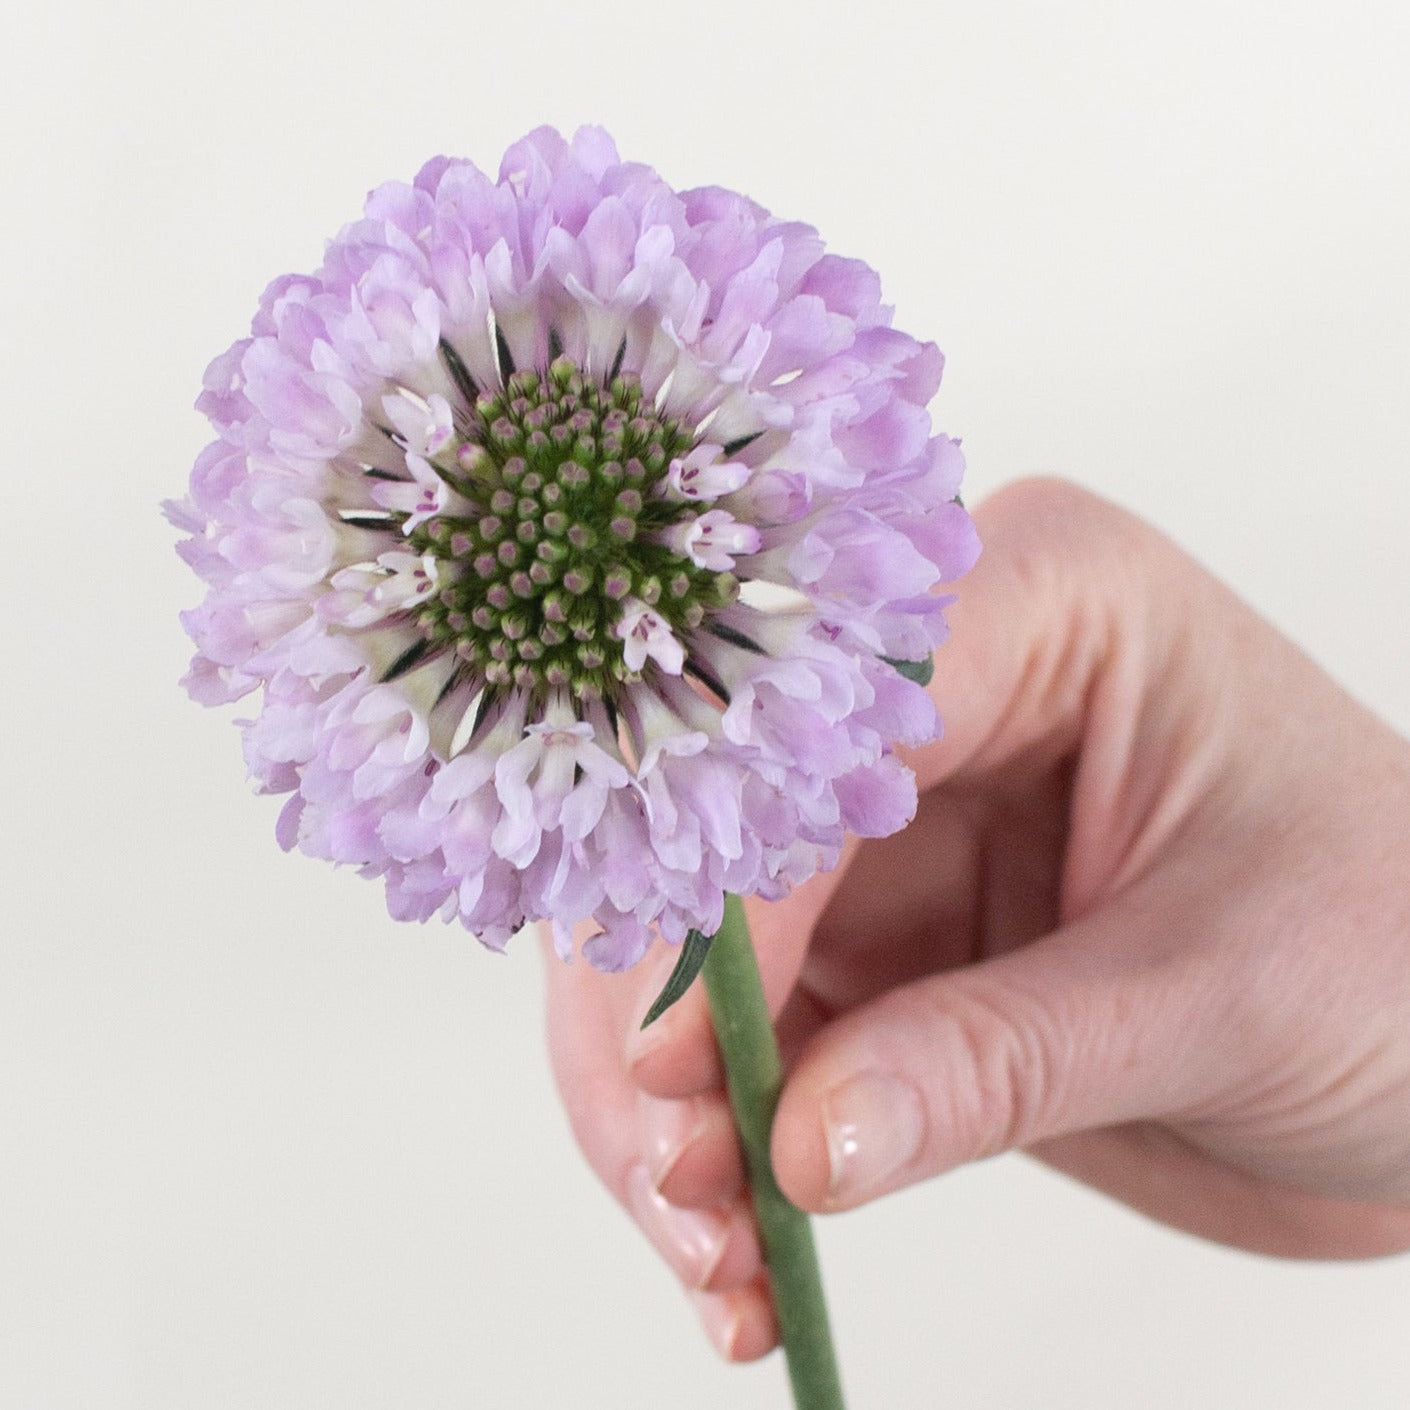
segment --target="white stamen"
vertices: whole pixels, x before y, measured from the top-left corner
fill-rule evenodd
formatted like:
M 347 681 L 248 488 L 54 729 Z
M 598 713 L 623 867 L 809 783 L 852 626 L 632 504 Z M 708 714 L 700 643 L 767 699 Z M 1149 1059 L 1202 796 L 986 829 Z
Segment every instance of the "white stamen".
M 616 634 L 624 643 L 624 662 L 630 671 L 641 671 L 648 657 L 654 659 L 663 670 L 671 675 L 681 675 L 684 662 L 684 651 L 666 621 L 639 599 L 629 598 L 623 602 L 623 615 L 615 629 Z

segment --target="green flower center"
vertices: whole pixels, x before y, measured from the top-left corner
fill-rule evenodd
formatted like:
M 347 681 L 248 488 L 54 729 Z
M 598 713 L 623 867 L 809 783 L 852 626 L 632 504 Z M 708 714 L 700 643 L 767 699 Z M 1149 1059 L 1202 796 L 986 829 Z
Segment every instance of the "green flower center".
M 560 355 L 543 374 L 528 369 L 511 374 L 503 391 L 478 395 L 451 470 L 438 458 L 435 469 L 472 509 L 429 517 L 407 536 L 408 548 L 437 562 L 437 592 L 414 610 L 430 645 L 452 650 L 491 683 L 544 690 L 558 685 L 609 699 L 642 673 L 628 667 L 621 631 L 625 602 L 644 604 L 684 644 L 710 611 L 735 599 L 739 586 L 733 575 L 706 570 L 662 542 L 663 531 L 696 515 L 696 505 L 660 493 L 672 461 L 688 453 L 693 443 L 674 420 L 659 416 L 634 376 L 618 375 L 605 388 L 585 377 L 573 361 Z

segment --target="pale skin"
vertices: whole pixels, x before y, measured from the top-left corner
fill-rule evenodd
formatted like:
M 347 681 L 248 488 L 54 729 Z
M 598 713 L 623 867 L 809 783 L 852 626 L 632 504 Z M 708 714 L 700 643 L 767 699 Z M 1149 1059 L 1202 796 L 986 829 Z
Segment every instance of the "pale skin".
M 840 867 L 777 903 L 748 905 L 760 966 L 789 1069 L 771 1142 L 778 1181 L 797 1205 L 821 1213 L 848 1209 L 953 1168 L 1015 1147 L 1165 1223 L 1237 1247 L 1293 1258 L 1369 1258 L 1410 1249 L 1410 747 L 1193 561 L 1145 523 L 1059 481 L 1009 487 L 976 510 L 985 555 L 961 586 L 931 689 L 946 722 L 945 740 L 908 754 L 922 793 L 916 820 L 894 838 L 850 844 Z M 548 1030 L 556 1075 L 577 1138 L 594 1169 L 690 1290 L 708 1335 L 727 1359 L 753 1360 L 775 1345 L 776 1330 L 701 985 L 644 1034 L 636 1027 L 676 957 L 663 945 L 626 976 L 549 963 Z

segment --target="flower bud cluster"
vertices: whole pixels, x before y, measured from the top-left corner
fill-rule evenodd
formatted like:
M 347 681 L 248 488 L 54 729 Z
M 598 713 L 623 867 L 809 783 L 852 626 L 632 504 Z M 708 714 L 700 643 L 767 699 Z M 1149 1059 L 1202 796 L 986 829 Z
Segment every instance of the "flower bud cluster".
M 633 375 L 618 375 L 605 388 L 584 375 L 573 361 L 560 355 L 543 374 L 528 369 L 511 374 L 503 390 L 478 394 L 464 423 L 437 448 L 430 464 L 453 491 L 452 508 L 425 518 L 406 534 L 411 550 L 435 560 L 438 592 L 416 608 L 416 619 L 433 646 L 453 651 L 491 684 L 545 690 L 558 686 L 609 698 L 642 673 L 628 664 L 622 629 L 625 608 L 646 605 L 677 640 L 685 642 L 709 612 L 733 600 L 739 588 L 732 574 L 710 570 L 682 549 L 681 527 L 697 515 L 697 507 L 668 492 L 668 467 L 692 447 L 677 423 L 658 414 Z

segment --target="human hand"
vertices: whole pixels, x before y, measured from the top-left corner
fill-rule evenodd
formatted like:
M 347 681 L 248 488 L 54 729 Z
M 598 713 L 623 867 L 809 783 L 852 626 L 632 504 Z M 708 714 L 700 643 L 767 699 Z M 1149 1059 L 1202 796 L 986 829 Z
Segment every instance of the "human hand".
M 1352 700 L 1286 640 L 1153 529 L 1101 500 L 1059 483 L 1033 482 L 998 493 L 976 511 L 986 553 L 962 587 L 932 688 L 946 723 L 946 740 L 910 755 L 922 792 L 916 821 L 891 839 L 851 843 L 840 867 L 778 903 L 749 905 L 751 929 L 789 1072 L 773 1129 L 773 1159 L 781 1188 L 805 1210 L 843 1210 L 969 1161 L 1018 1147 L 1164 1222 L 1231 1245 L 1289 1257 L 1367 1257 L 1410 1246 L 1410 745 Z M 594 1168 L 694 1293 L 707 1330 L 725 1355 L 742 1360 L 766 1353 L 777 1337 L 701 985 L 644 1033 L 636 1028 L 676 957 L 664 951 L 623 977 L 549 964 L 549 1037 L 556 1075 L 577 1137 Z

